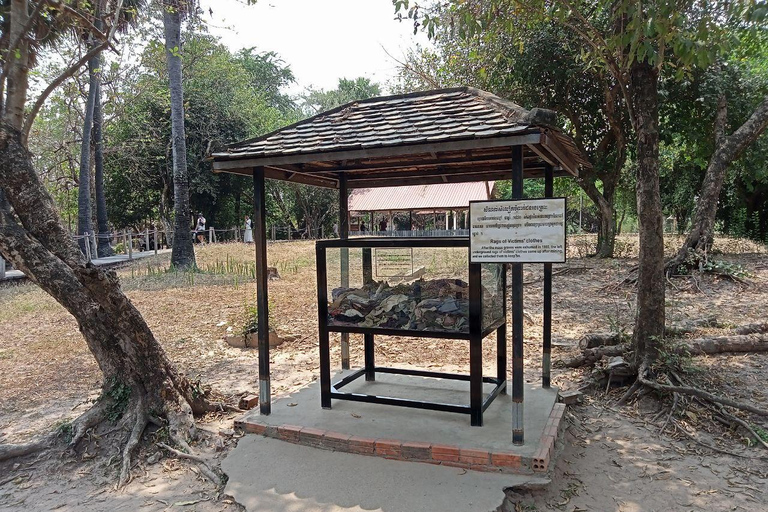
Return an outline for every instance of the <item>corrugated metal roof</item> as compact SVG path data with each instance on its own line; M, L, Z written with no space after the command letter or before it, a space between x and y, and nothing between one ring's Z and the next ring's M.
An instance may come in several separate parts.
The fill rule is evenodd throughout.
M455 183L362 189L353 189L349 198L349 211L354 212L377 211L427 210L434 209L452 209L467 208L470 201L490 199L490 193L493 189L494 182Z

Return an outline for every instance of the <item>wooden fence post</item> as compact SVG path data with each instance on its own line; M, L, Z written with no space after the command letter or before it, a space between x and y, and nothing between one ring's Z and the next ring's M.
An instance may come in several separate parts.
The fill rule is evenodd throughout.
M4 257L0 256L0 280L4 280L6 276L6 261L2 258Z
M128 242L127 246L128 250L128 257L129 261L133 259L132 242L133 236L132 230L128 229Z
M209 235L208 239L209 244L213 242L214 229L215 228L211 227L209 229Z
M147 228L145 228L145 250L149 252L150 246L149 229Z
M154 231L154 255L157 256L158 254L158 248L159 242L158 244L159 235L158 237L159 231L158 233L157 227Z
M128 252L127 241L127 236L125 228L122 233L122 237L124 249L124 251L127 255Z
M82 236L85 238L84 245L86 249L86 257L88 262L91 262L92 259L91 254L91 242L90 237L88 232L84 232Z

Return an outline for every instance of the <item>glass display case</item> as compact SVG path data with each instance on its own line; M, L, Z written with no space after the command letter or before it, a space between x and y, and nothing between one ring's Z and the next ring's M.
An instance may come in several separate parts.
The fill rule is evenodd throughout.
M472 414L472 425L482 425L482 411L506 385L506 313L505 300L506 282L505 265L493 263L469 264L469 238L361 238L349 240L326 240L317 242L318 304L321 351L321 387L323 407L330 407L330 398L375 402ZM422 338L449 338L470 340L470 376L377 367L373 361L374 335L412 336ZM366 380L373 381L377 372L439 377L470 381L470 406L439 404L339 392L340 387L365 374ZM330 385L329 356L323 355L329 332L361 333L365 335L366 367L334 385ZM499 362L497 377L482 377L482 339L497 330ZM482 382L497 384L495 390L485 399L482 394Z
M466 334L470 333L470 288L466 247L411 247L376 247L356 248L328 247L325 251L325 263L327 279L328 328L361 328L373 330L395 330ZM502 264L482 264L480 281L481 309L481 328L494 329L503 321ZM343 259L349 262L344 270Z

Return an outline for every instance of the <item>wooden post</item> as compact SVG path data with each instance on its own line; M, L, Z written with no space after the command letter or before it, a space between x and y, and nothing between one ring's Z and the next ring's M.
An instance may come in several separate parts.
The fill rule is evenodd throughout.
M128 253L127 238L126 230L123 230L122 235L123 244L125 253L126 254Z
M133 230L129 229L127 235L127 241L128 259L129 261L133 259L132 242L132 231Z
M149 229L147 228L145 228L145 250L148 252L150 249L150 242Z
M89 263L92 260L91 253L91 244L90 237L88 232L83 232L83 236L85 239L84 244L86 251L86 258Z
M159 234L157 229L156 227L153 234L154 238L154 253L156 257L158 254L159 237L158 234Z
M213 243L214 235L214 229L215 228L211 227L209 229L209 244L212 243Z
M551 327L552 305L552 263L544 263L543 300L543 349L542 372L542 386L549 389L551 385ZM551 165L545 164L545 187L544 194L547 199L553 197L553 169Z
M513 399L512 416L513 444L521 446L524 442L524 396L523 353L524 346L523 317L524 308L523 299L523 263L514 263L510 265L512 274L511 292L512 314L513 362L512 391ZM523 199L523 153L522 146L512 146L512 199Z
M348 198L347 178L346 174L342 172L339 176L339 238L346 241L349 237L349 221ZM349 287L349 248L340 248L340 261L341 283L341 287ZM341 360L342 370L350 369L349 338L349 333L341 333Z
M271 414L271 390L269 352L268 292L267 252L266 233L266 203L264 167L255 167L253 173L254 195L253 229L256 258L256 275L258 322L259 379L259 396L260 414L265 415Z
M6 262L2 256L0 256L0 280L4 280L6 276Z
M276 240L276 228L274 224L271 229L271 232L272 238L271 238L273 241Z

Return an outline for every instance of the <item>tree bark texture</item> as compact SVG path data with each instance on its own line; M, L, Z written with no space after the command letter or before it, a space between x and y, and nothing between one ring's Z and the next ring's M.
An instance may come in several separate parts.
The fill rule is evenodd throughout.
M665 291L663 229L663 219L659 183L659 126L658 103L658 71L646 61L634 63L631 68L630 81L634 100L635 128L637 140L637 204L639 231L639 261L637 287L637 311L633 334L636 362L639 366L644 360L652 364L658 354L658 345L664 334L665 324Z
M714 227L719 197L729 164L738 158L742 152L762 134L768 126L768 95L758 106L744 124L729 136L725 136L727 116L727 99L722 95L719 100L714 125L716 148L707 168L697 203L691 230L672 263L672 267L680 264L685 260L689 250L707 252L711 250L714 239Z
M205 411L206 405L203 397L193 393L189 381L176 371L139 312L121 290L116 274L89 264L61 223L52 199L43 186L32 165L31 155L22 143L20 131L5 122L0 128L0 185L10 206L0 209L0 254L60 303L74 317L89 348L103 373L105 390L119 383L129 388L132 400L140 403L149 410L186 414Z
M104 186L103 145L103 119L102 102L101 69L96 75L96 94L94 103L93 122L94 166L95 186L96 214L98 231L97 246L98 257L108 257L114 254L110 241L110 231ZM97 20L96 27L101 29L101 22ZM99 54L99 66L101 66Z
M84 235L93 233L92 220L91 191L91 147L94 111L98 85L98 77L100 62L100 58L98 55L91 58L88 63L89 79L89 86L85 109L82 136L78 186L78 212L77 235L84 237L77 240L83 254L93 253L92 248L86 249L86 244L91 244L91 238Z
M190 208L189 183L186 155L182 77L181 46L181 14L178 7L164 6L163 17L169 85L171 100L171 114L174 194L174 231L171 262L175 266L181 268L194 268L196 264L190 222L192 215Z
M27 97L29 65L29 43L26 36L21 33L28 20L28 0L11 0L10 5L9 41L19 41L17 49L10 49L10 53L4 64L10 66L6 81L6 92L4 118L11 127L21 130L24 122L24 111Z

